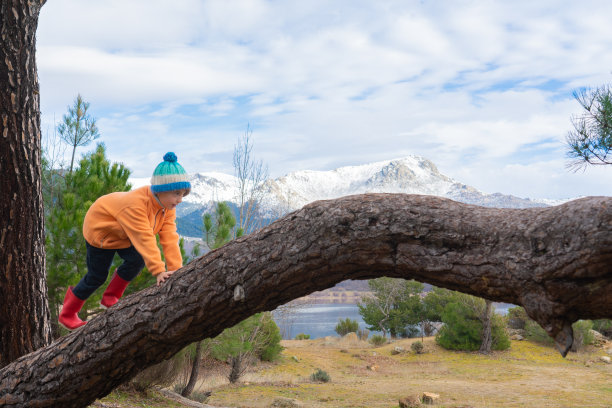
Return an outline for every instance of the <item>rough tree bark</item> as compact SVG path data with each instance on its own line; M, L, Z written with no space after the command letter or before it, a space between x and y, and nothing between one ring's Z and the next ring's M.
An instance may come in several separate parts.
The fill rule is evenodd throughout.
M611 318L612 312L612 197L590 197L555 207L518 210L482 208L432 196L371 194L313 203L248 236L240 238L184 266L160 287L151 287L125 298L78 330L46 347L21 358L0 370L0 406L77 407L85 406L135 375L140 370L168 358L188 344L217 334L256 312L272 309L291 300L328 287L347 279L362 279L386 276L417 280L491 299L520 305L554 337L561 353L565 355L572 342L571 323L580 318Z
M39 11L44 1L18 1L2 0L0 4L0 110L1 114L0 141L0 191L2 195L0 202L0 311L0 367L51 342L51 333L45 276L44 223L41 178L39 92L35 58L35 37Z

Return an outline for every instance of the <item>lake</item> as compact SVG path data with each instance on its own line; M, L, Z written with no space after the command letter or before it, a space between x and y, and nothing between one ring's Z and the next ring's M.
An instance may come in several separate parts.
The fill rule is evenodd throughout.
M360 329L365 329L366 325L363 321L356 304L311 304L292 308L290 312L284 313L278 310L273 311L274 320L279 327L284 339L292 339L299 333L309 334L311 339L319 338L329 336L336 336L335 328L339 320L349 318L358 322ZM505 315L509 309L515 305L495 303L495 308L497 313Z

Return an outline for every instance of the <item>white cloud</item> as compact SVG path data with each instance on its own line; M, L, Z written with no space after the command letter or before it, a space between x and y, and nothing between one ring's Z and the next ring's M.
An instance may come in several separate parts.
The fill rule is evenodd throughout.
M231 170L231 149L248 122L254 126L258 152L269 161L273 176L306 168L323 169L420 153L483 190L523 194L538 189L540 197L564 197L587 188L611 194L612 176L597 169L598 181L585 174L572 174L563 168L563 139L570 127L569 116L579 108L571 99L571 89L610 82L612 29L607 17L612 15L612 3L605 0L587 0L582 2L532 1L348 1L327 2L322 0L277 2L260 0L214 1L181 0L177 2L100 0L95 2L55 0L44 5L38 29L38 61L44 129L59 119L78 91L84 95L98 121L110 155L133 167L137 176L146 176L166 150L175 150L190 171ZM542 183L526 176L534 171L542 175Z

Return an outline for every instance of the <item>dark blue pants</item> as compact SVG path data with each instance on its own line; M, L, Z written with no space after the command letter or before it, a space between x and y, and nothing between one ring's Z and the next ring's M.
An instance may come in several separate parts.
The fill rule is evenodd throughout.
M116 253L125 261L118 267L117 274L126 281L130 281L136 277L145 266L143 258L136 250L133 246L123 249L103 249L91 246L88 242L86 245L87 252L86 259L88 272L72 290L73 294L81 300L85 300L106 281L111 264Z

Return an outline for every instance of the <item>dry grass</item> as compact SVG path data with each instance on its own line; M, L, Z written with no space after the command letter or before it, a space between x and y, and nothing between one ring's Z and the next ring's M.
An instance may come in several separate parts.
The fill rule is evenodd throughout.
M432 338L425 339L425 353L417 355L409 352L411 343L418 339L403 340L377 348L354 339L325 338L316 340L284 341L283 360L276 364L265 364L246 374L238 385L229 385L222 372L212 373L201 381L198 387L202 390L212 390L213 394L207 403L212 405L236 407L267 407L278 397L295 398L310 407L397 407L399 398L410 395L419 395L426 391L441 395L439 407L455 407L469 405L473 407L612 407L612 366L597 361L602 352L597 350L570 355L564 360L554 349L527 342L513 342L510 350L485 356L475 353L451 352L439 348ZM310 376L318 367L331 375L331 383L311 383ZM402 346L407 352L391 356L394 346Z
M228 407L269 407L276 398L283 397L299 400L307 407L366 407L397 408L399 398L431 392L441 395L438 407L444 408L470 406L475 408L516 407L568 408L581 407L612 408L612 365L601 362L598 357L604 354L600 348L581 353L572 353L564 360L554 349L527 342L513 342L510 350L485 356L477 353L453 352L440 349L431 338L425 338L425 354L410 353L410 344L419 339L406 339L376 348L353 337L338 338L329 337L324 339L283 341L285 348L281 362L261 364L245 374L239 384L229 385L227 378L229 368L226 364L210 361L204 364L200 381L196 387L196 392L213 391L207 405ZM153 390L142 394L122 387L92 406L119 408L146 407L155 408L184 406L166 398ZM319 367L331 376L330 383L313 383L309 376ZM396 356L390 353L398 345L407 351Z

